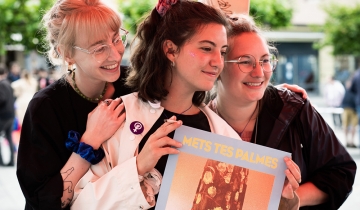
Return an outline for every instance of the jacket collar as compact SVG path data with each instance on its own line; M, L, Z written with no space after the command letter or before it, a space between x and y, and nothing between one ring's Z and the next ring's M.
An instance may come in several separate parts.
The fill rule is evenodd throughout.
M264 103L263 109L260 114L259 125L260 129L265 132L260 135L259 143L272 148L277 148L289 126L301 109L305 103L304 99L303 99L297 94L288 90L283 88L273 87L269 87L272 92L275 97L268 98ZM273 139L269 142L268 139Z

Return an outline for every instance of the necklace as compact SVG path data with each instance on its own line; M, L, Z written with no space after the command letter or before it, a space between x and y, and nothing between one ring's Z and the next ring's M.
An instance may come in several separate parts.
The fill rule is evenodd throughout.
M258 103L259 103L257 100L257 104L255 109L251 115L248 121L245 126L241 132L238 132L236 131L239 135L241 139L242 134L251 120L258 107ZM217 108L217 105L215 107L215 113L216 113L226 122L230 125L221 114ZM257 136L257 122L258 116L256 119L256 134ZM255 142L256 140L256 136L255 137ZM215 103L217 104L219 103Z
M72 79L75 92L79 94L81 97L91 102L97 103L103 98L105 93L107 89L107 84L108 84L106 81L105 86L102 92L99 96L100 97L94 98L96 99L90 98L88 97L83 94L79 89L76 84L75 79L75 71L72 71Z
M258 117L257 115L255 126L255 137L254 142L256 145L257 133L258 121Z
M257 102L255 110L254 110L249 119L245 126L241 132L238 132L240 137L242 136L242 134L251 120L258 107L258 102Z
M184 111L179 114L176 115L176 120L178 117L178 116L183 114L192 108L193 104L191 104L191 106ZM164 119L164 123L165 122L173 123L176 122L176 121L169 119ZM163 112L166 118L170 118L164 113L166 112Z

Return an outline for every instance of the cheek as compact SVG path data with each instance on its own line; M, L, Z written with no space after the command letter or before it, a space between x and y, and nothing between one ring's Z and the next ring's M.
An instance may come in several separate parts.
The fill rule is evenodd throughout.
M227 89L229 89L231 87L236 86L236 88L241 81L241 78L239 74L238 76L238 72L234 72L233 70L228 69L224 69L221 74L220 76L224 87Z
M224 68L225 64L224 59L223 57L221 64L219 66L219 71L222 72Z
M267 83L269 83L270 80L272 76L273 72L268 72L270 73L265 73L265 78Z

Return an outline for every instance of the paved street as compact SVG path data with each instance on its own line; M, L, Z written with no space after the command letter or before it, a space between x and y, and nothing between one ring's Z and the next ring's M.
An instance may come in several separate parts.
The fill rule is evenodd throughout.
M15 173L16 172L15 167L0 167L0 210L19 210L24 209L25 200L24 199L17 181ZM350 210L359 209L360 205L360 173L358 172L356 177L355 182L352 193L347 200L342 206L339 210ZM310 96L310 98L315 107L319 108L320 112L324 118L329 124L330 126L334 127L332 122L332 118L331 114L325 112L321 112L323 105L323 99L315 96ZM349 148L348 151L356 161L358 168L360 165L360 150L358 147L357 149ZM344 134L342 130L337 128L334 128L336 134L341 142L345 144ZM359 145L358 136L358 131L355 138L355 144Z

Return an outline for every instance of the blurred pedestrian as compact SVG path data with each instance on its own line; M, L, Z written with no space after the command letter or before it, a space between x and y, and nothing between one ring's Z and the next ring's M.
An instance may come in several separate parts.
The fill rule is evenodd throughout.
M341 105L341 103L345 94L345 89L343 85L342 85L340 81L336 80L334 76L332 76L327 84L326 84L324 93L326 104L328 107L333 108L339 108ZM334 125L336 127L341 129L342 125L341 113L336 110L338 109L332 109L331 111L332 113Z
M357 71L355 72L350 89L351 92L355 94L355 98L356 110L358 116L359 122L360 120L360 62L359 62ZM359 144L360 142L360 128L359 130Z
M7 140L9 144L10 152L10 162L7 164L4 163L2 157L1 150L2 152L1 145L0 143L0 166L14 166L14 145L12 139L12 132L14 116L14 100L13 91L11 87L10 83L7 79L6 70L5 68L0 66L0 134L4 133Z
M46 87L52 83L52 81L49 76L48 71L42 68L41 67L38 71L38 90L40 90Z
M21 75L21 68L19 64L15 62L12 62L10 65L10 71L7 76L7 78L10 82L11 83L19 79L20 79Z
M354 143L354 136L356 128L358 124L358 117L356 113L355 94L350 91L351 81L352 80L348 80L347 82L346 80L346 91L341 106L344 110L342 117L343 117L343 123L346 142L346 147L355 148L357 147ZM349 136L350 133L350 138Z
M28 105L34 94L36 93L38 84L36 79L35 79L31 73L26 70L23 70L21 78L11 83L11 87L12 87L14 91L14 95L16 98L15 103L16 111L15 109L16 116L19 126L21 126L23 121L24 116Z

